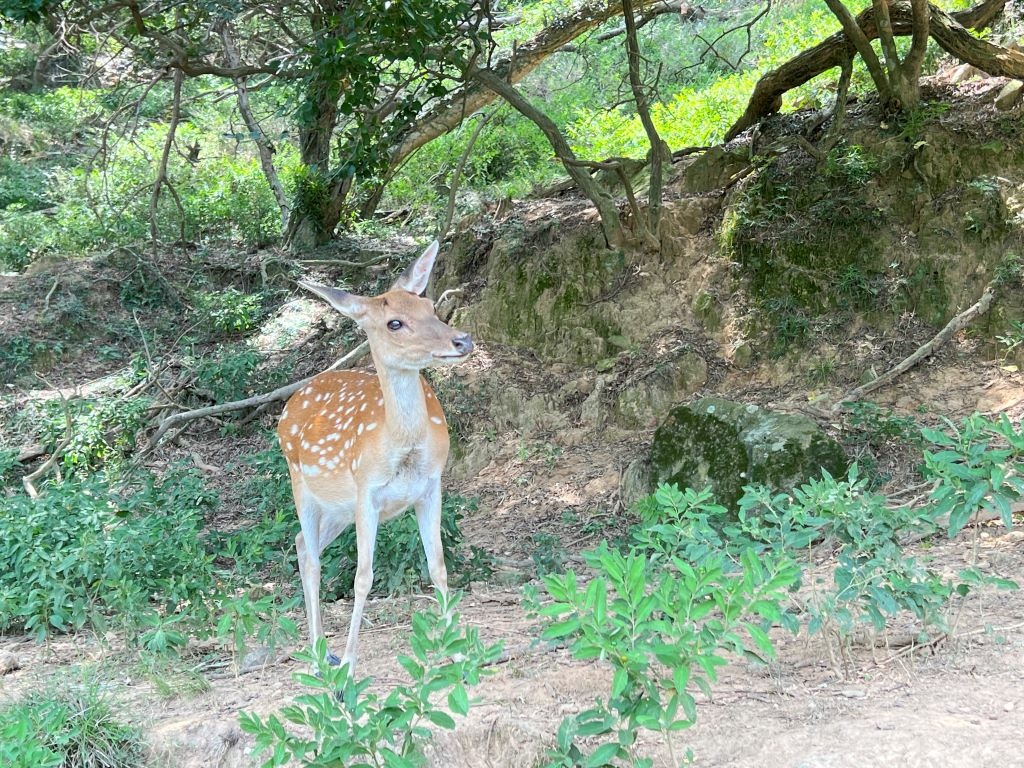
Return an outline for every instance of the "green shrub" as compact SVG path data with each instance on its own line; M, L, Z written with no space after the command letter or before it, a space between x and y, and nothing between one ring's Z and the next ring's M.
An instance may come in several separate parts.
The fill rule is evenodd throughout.
M116 469L120 462L134 450L138 434L145 423L151 401L145 398L98 397L73 399L66 406L71 416L71 439L62 453L61 460L66 469L82 471L104 465L110 470ZM44 444L54 447L63 442L67 433L67 417L63 403L51 400L44 404L36 424L37 433Z
M17 206L19 211L33 211L48 206L47 194L48 177L39 167L18 162L8 157L0 157L0 211Z
M584 586L574 571L542 578L551 602L540 605L534 592L527 592L532 611L542 618L542 639L568 641L576 659L604 659L614 670L610 691L590 709L564 719L558 731L556 748L550 752L548 766L651 766L652 761L635 753L640 729L658 732L667 745L674 764L679 764L672 735L693 725L697 717L694 691L708 693L726 652L754 658L770 657L774 651L765 629L783 619L782 602L800 576L795 562L786 554L767 554L748 547L734 560L719 546L706 549L698 559L682 553L676 504L684 500L663 487L653 503L625 553L603 544L582 556L595 575ZM601 737L595 749L591 737ZM691 492L690 503L699 498Z
M962 420L959 426L945 419L945 429L921 429L921 435L938 451L925 450L925 474L928 479L939 481L929 497L938 515L949 515L948 530L951 537L960 531L978 511L995 512L1008 529L1013 527L1012 505L1024 496L1024 427L1014 425L1004 413L995 422L975 412Z
M221 403L243 399L251 394L257 383L258 368L264 359L264 355L252 347L244 344L238 346L220 348L213 356L200 358L195 362L196 382L194 387L216 403Z
M222 291L199 293L196 297L196 306L205 317L208 325L214 330L223 333L238 333L251 330L256 327L263 315L263 295L258 293L252 294L245 294L234 288L228 288Z
M462 627L454 610L460 597L456 594L447 599L438 594L438 608L413 615L409 643L413 655L397 659L410 677L410 682L392 687L385 695L369 691L373 679L350 677L348 666L332 667L326 662L327 649L325 639L318 640L315 654L304 652L297 655L314 666L318 674L295 673L295 679L313 691L280 711L285 721L303 728L301 736L288 731L279 716L271 714L265 721L257 715L243 711L240 716L242 730L255 736L257 752L272 751L264 766L283 766L293 760L304 766L388 766L396 768L423 764L421 743L430 736L429 724L449 730L456 726L450 713L466 716L470 703L467 687L477 684L485 671L485 665L498 657L501 645L484 646L475 629ZM435 701L443 697L444 704Z
M734 516L715 502L710 492L662 486L639 506L642 524L633 534L634 541L661 553L652 559L664 561L671 553L698 565L723 553L737 562L750 550L760 557L777 557L804 552L812 564L811 545L823 545L835 552L836 564L829 578L813 584L803 612L810 634L823 633L845 645L857 627L867 623L880 632L890 619L906 612L918 619L922 630L948 631L946 615L951 599L968 594L976 585L987 584L1002 588L1017 588L1013 582L971 566L950 579L906 551L905 538L921 539L941 531L944 514L950 516L946 525L951 536L961 529L974 513L983 509L999 512L1007 526L1011 525L1010 504L1024 494L1024 482L1017 475L1024 449L1024 436L1005 419L995 424L976 415L950 433L922 429L925 438L943 450L924 453L930 477L939 481L928 504L917 506L891 503L886 497L873 491L854 463L845 479L832 478L828 473L788 493L774 493L762 487L746 487ZM783 615L786 626L794 630L798 627L793 616Z
M148 613L176 614L182 612L201 618L209 614L207 600L217 587L212 557L202 546L203 513L215 500L195 474L177 471L162 479L143 474L116 494L100 474L48 484L37 499L20 494L8 497L0 509L0 559L6 564L0 575L0 630L22 630L40 639L50 632L67 632L91 626L101 630L112 622L131 627Z
M49 343L45 341L31 339L23 334L19 334L9 338L0 345L0 383L12 383L20 376L31 372L32 368L49 355L60 355L63 351L63 345L59 343Z
M0 90L0 115L8 116L30 127L32 134L32 143L39 144L43 142L65 143L82 138L90 125L106 113L101 102L101 91L67 86L62 86L55 89L35 92L20 92L10 89Z
M146 763L147 752L138 728L122 722L109 700L95 683L67 685L66 680L60 689L55 688L49 692L32 694L0 711L0 764L8 768L136 768Z

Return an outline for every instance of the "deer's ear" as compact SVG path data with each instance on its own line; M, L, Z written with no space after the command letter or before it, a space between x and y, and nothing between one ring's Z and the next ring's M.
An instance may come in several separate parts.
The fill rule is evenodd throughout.
M405 290L420 295L425 291L439 250L439 243L435 239L418 258L418 259L407 267L391 288L394 290Z
M298 286L317 295L326 301L339 312L357 321L361 320L366 312L366 300L361 297L339 289L314 283L299 281Z

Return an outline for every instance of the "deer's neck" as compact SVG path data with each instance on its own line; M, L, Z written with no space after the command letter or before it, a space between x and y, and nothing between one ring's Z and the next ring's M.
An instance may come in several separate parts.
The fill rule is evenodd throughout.
M427 431L427 406L419 371L378 367L377 370L384 401L386 428L393 443L409 447L422 442Z

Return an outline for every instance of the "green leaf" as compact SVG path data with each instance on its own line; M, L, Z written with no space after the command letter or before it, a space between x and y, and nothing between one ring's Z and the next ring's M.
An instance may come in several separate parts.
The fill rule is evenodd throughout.
M625 691L629 681L629 675L626 669L620 667L615 670L610 694L612 698L617 698Z
M464 716L468 713L469 705L469 700L467 692L464 686L460 684L455 686L448 696L448 704L450 709L457 714Z
M976 510L980 501L990 489L989 484L987 480L982 480L973 485L963 504L972 512Z
M950 514L948 526L948 535L951 539L964 528L968 522L974 510L965 506L957 506Z
M611 742L600 746L588 757L584 763L585 768L599 768L603 766L611 765L611 761L616 757L624 758L628 757L628 753L617 743Z
M456 724L453 718L445 712L438 710L431 710L426 713L427 718L433 723L438 726L449 730L454 729Z
M575 617L551 624L544 629L541 634L542 638L550 640L564 637L574 634L580 630L580 619Z
M956 446L955 441L942 431L930 428L921 428L920 432L925 439L934 444L952 448Z
M769 656L774 655L774 647L768 634L755 624L749 622L745 622L745 627L757 646L764 655Z

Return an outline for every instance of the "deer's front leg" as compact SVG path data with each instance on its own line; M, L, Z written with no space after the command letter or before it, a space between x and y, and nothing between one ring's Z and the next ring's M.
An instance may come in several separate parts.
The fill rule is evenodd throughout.
M441 480L439 475L431 479L427 492L414 504L421 539L427 560L431 580L435 587L443 593L447 594L447 575L441 537Z
M349 664L349 675L353 673L357 655L358 635L361 624L366 599L373 583L373 562L377 530L379 523L379 512L371 505L370 492L361 492L357 505L354 522L356 530L357 544L357 567L354 583L354 592L355 596L346 650L341 662Z

